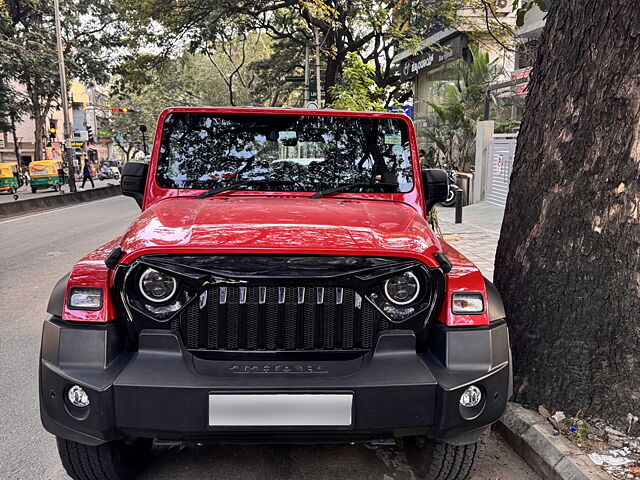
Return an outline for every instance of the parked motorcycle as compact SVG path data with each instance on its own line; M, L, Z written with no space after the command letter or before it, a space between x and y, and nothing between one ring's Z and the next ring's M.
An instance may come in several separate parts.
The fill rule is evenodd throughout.
M456 189L449 187L447 197L445 201L441 203L442 206L447 207L453 207L455 204L455 193ZM456 185L456 180L457 172L455 169L451 169L448 171L449 185Z

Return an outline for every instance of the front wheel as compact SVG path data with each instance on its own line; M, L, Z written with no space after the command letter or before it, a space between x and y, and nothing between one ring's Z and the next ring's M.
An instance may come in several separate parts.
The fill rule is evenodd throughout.
M70 477L75 480L132 480L146 464L149 458L152 445L152 439L138 439L130 444L120 441L111 442L96 446L90 446L57 437L57 447L63 466Z
M405 446L407 458L413 470L417 480L469 480L473 474L476 462L482 455L485 449L489 434L489 429L478 442L465 445L454 445L432 439L406 439Z
M450 187L446 199L443 203L442 201L442 206L447 207L451 207L455 205L455 190L451 188Z

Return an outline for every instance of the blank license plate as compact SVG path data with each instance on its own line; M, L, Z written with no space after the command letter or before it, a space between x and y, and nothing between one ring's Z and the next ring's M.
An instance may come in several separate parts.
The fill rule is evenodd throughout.
M350 426L352 422L352 412L353 394L209 394L209 425L215 427L257 427L280 426Z

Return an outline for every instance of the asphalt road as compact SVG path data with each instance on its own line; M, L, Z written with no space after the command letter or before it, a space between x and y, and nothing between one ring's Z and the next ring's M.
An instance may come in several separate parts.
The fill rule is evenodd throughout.
M139 212L133 200L123 197L115 197L79 205L0 222L1 242L0 297L3 313L0 323L0 479L67 479L58 459L54 438L41 427L38 410L37 391L38 354L41 324L50 291L57 280L68 271L74 263L88 252L122 233ZM190 445L184 448L154 447L152 462L142 475L142 479L279 479L313 480L328 478L358 480L414 480L411 466L402 453L388 450L369 450L362 446L230 446ZM474 480L538 480L521 459L494 433Z
M51 188L37 190L36 193L32 193L29 185L24 185L18 189L18 201L34 198L38 198L46 196L59 195L60 193L55 191ZM109 185L119 184L119 180L108 179L104 180L100 180L94 179L95 188L105 187ZM0 203L6 203L15 201L12 194L4 192L0 192ZM62 188L65 193L69 193L69 187L65 184ZM78 191L82 191L81 187L82 181L76 183ZM85 189L92 189L91 185L88 180L85 185Z

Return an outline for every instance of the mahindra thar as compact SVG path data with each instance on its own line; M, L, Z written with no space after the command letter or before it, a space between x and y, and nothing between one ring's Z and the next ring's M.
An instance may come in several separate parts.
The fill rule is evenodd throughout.
M88 254L53 288L43 326L39 384L41 420L46 430L55 435L62 463L72 479L132 479L139 473L155 443L363 443L372 447L405 449L417 476L426 479L468 479L492 424L501 416L512 390L511 356L505 315L499 293L474 265L432 232L425 216L448 195L448 180L445 170L421 170L413 124L407 116L395 113L253 108L181 108L166 109L159 118L149 163L125 163L122 176L122 193L137 200L143 212L120 237Z

